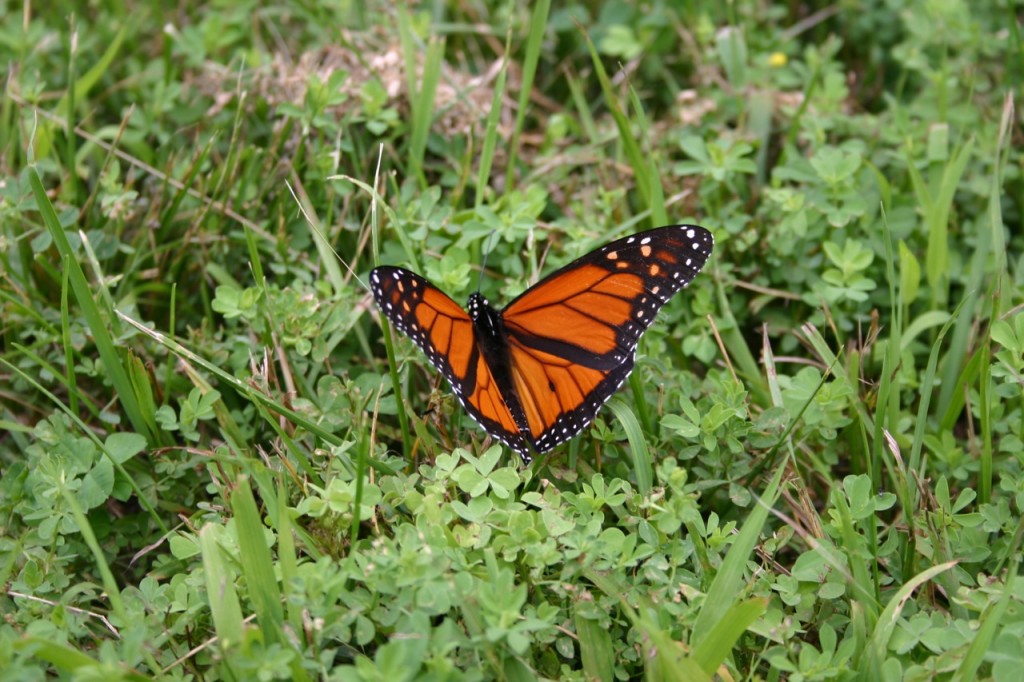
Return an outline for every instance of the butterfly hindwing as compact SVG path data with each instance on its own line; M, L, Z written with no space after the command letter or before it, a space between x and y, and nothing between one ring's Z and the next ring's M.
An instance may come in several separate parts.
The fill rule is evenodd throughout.
M687 285L703 267L714 245L711 233L698 226L681 225L660 228L617 240L570 263L526 291L502 311L509 342L512 372L519 398L529 421L529 439L541 453L576 435L592 422L600 407L616 392L632 369L636 344L664 304L678 291Z
M519 452L527 452L527 447L504 401L502 390L480 352L474 336L472 320L458 304L427 280L408 270L383 265L373 270L370 276L371 290L378 305L395 327L415 342L426 355L432 364L449 382L463 406L486 431Z
M620 386L633 367L632 353L606 370L597 369L523 344L514 335L510 335L510 353L513 381L528 423L529 441L533 450L542 453L575 436L590 424L600 408Z

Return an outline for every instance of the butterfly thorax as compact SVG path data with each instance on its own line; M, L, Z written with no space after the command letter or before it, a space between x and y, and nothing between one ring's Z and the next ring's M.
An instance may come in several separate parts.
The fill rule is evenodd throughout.
M467 305L467 311L473 322L475 334L481 346L487 360L507 364L507 347L504 334L504 324L501 317L501 313L490 305L486 298L481 293L472 293L469 298Z

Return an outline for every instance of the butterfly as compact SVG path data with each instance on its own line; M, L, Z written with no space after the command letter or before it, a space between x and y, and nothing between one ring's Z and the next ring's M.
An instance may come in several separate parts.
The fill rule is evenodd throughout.
M621 238L583 256L543 279L498 311L478 292L470 295L466 311L426 279L409 270L388 266L377 267L370 273L370 287L377 304L392 324L415 342L437 370L448 380L462 405L487 433L506 444L528 465L532 454L544 453L583 431L633 370L636 345L661 308L700 272L713 250L713 236L707 229L692 224L662 227Z

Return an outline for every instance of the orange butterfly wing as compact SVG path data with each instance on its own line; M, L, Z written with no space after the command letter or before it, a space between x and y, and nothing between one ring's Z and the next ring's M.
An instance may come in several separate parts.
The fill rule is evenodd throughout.
M578 259L530 288L502 311L510 352L511 371L515 389L528 421L528 441L537 452L543 452L576 435L591 423L601 406L616 392L633 368L636 344L664 304L699 273L713 249L712 233L698 226L683 225L660 228L617 240Z
M526 444L503 397L503 392L476 343L472 320L460 306L427 280L408 270L386 266L375 268L370 277L371 290L380 308L397 328L412 339L427 356L431 363L449 382L464 408L491 434L516 451L526 451Z

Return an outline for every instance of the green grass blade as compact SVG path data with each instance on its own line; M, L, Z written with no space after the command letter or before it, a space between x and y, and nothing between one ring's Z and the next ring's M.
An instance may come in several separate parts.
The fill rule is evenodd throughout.
M417 263L416 251L393 212L381 198L376 189L379 185L379 178L375 176L374 187L370 187L366 184L346 176L340 176L352 182L371 196L371 231L372 253L374 265L380 265L381 237L381 230L378 207L383 207L401 242L410 258L414 271L420 269ZM399 377L394 345L395 341L391 326L384 316L381 316L381 326L388 363L389 375L396 400L399 402L398 416L404 451L407 455L411 452L412 444L409 421L402 399L402 385Z
M600 624L598 620L586 617L577 609L574 616L574 624L579 644L581 661L583 670L588 679L604 682L613 682L615 678L614 669L613 644L608 631Z
M956 385L962 387L975 385L981 373L983 365L991 362L990 355L984 354L985 348L979 345L974 352L970 355L956 379ZM936 410L940 415L940 428L944 430L952 429L962 418L967 399L966 391L959 390L952 393L948 404L943 411ZM970 297L966 297L963 301L965 305L971 302Z
M194 183L206 166L207 159L213 149L216 138L212 137L193 158L183 180L179 182L170 182L170 176L162 176L165 183L164 190L168 187L174 187L176 191L173 197L167 204L165 208L160 214L158 222L162 230L168 230L174 218L178 213L185 198L194 192L198 195L198 191L193 187ZM251 231L251 226L247 223L242 224Z
M331 284L336 296L348 287L338 262L338 255L324 234L315 208L300 184L296 184L297 192L293 192L293 196L299 203L317 250L319 261L328 280ZM265 286L265 279L259 279L256 283L260 286Z
M921 334L930 329L941 326L948 322L951 316L947 311L931 311L925 312L920 315L904 328L903 333L899 340L899 348L900 352L906 351L910 346Z
M29 179L43 222L69 271L68 275L72 291L82 311L116 395L135 431L143 435L152 443L157 442L156 436L150 429L135 399L130 379L121 355L116 346L79 263L35 169L29 169ZM113 310L105 310L107 319L114 319Z
M569 89L574 108L585 137L591 145L600 145L601 141L597 126L594 120L590 105L586 98L584 85L574 73L568 73L566 79L567 85Z
M66 91L53 110L66 113L74 102L81 102L109 70L118 54L130 27L125 23L107 43L103 54L96 63L76 80L73 89ZM53 143L53 126L49 123L44 123L39 129L35 137L36 147L35 152L36 158L41 159L49 156L50 148ZM64 122L67 127L68 138L75 137L73 119ZM69 70L72 76L75 71Z
M607 595L619 599L620 608L633 627L642 633L641 639L645 664L645 679L654 680L684 680L696 682L711 682L712 678L706 674L692 657L682 655L683 648L659 626L655 606L643 597L636 597L640 602L639 611L633 608L626 596L628 591L627 586L612 575L589 569L585 569L583 573L596 586Z
M65 112L67 132L65 154L65 166L70 169L75 169L77 165L76 159L77 137L74 131L76 127L76 87L68 87L60 110ZM73 14L68 17L69 25L69 31L65 38L66 46L66 83L73 84L76 78L76 58L78 51L77 46L78 42L76 34L75 18ZM70 203L79 204L78 189L78 178L76 172L66 173L63 192Z
M826 364L832 367L835 374L852 386L856 386L856 381L842 364L836 362L837 356L833 353L826 340L814 325L806 324L801 327L801 330L813 349ZM858 416L869 432L874 432L874 420L867 410L859 396L854 395L850 400L851 404Z
M638 147L639 158L637 162L646 164L646 171L645 175L648 185L646 189L646 194L648 198L648 207L651 213L652 220L655 225L666 225L670 223L666 210L664 192L661 181L661 175L657 154L651 147L649 134L650 129L641 99L631 85L629 91L636 122L640 130L640 137L643 141L647 152L641 152Z
M956 380L963 366L963 360L968 354L968 344L975 318L978 313L978 301L986 271L985 263L992 255L992 237L990 229L980 229L976 245L969 262L964 269L967 276L964 314L955 325L950 341L950 347L942 367L940 391L938 402L938 412L945 412L953 400L953 393L958 390ZM948 205L945 210L947 215L949 210Z
M992 415L993 397L992 362L983 362L978 380L979 396L979 419L981 430L981 451L979 455L978 490L979 504L989 504L992 499L993 475L993 458ZM980 350L980 356L984 358L990 357L991 335L991 327L987 327L984 337L984 341ZM993 314L991 318L996 319L997 315ZM997 307L993 301L993 308Z
M156 414L158 407L155 402L152 379L149 370L141 358L129 347L125 359L129 377L136 403L143 418L149 426L151 432L161 435L160 442L163 446L171 442L157 425Z
M67 264L67 259L65 259L65 265L62 272L60 309L61 315L61 335L64 348L65 370L64 376L70 404L69 408L74 414L79 414L79 397L75 369L75 356L71 341L68 301L69 279L70 268Z
M277 555L287 622L291 632L297 633L302 631L303 609L302 596L292 583L299 579L299 558L296 550L295 531L288 503L290 491L285 484L284 477L279 479L275 503L276 509L274 515L276 519L274 526L277 533Z
M736 602L738 595L742 594L744 586L743 575L769 513L779 496L781 479L786 467L783 462L777 468L762 497L752 508L748 517L744 520L738 535L728 551L705 597L693 626L691 644L695 649L705 641L723 619Z
M399 4L397 10L399 34L405 60L407 90L410 99L411 125L408 159L408 174L419 179L421 186L426 186L426 177L423 165L428 136L433 120L435 98L441 71L441 62L444 52L444 41L434 37L428 40L425 53L422 60L422 70L417 69L417 65L423 52L420 41L414 32L411 19L403 3Z
M1014 117L1013 96L1008 93L1005 98L994 155L996 160L990 184L988 202L988 224L995 266L995 275L989 288L989 298L991 305L989 316L989 324L985 326L984 338L981 348L982 358L990 358L992 324L999 316L1005 292L1012 292L1014 287L1006 266L1005 227L1002 214L1003 188L1003 172L1010 153L1005 144L1009 138ZM980 504L988 504L992 498L994 462L993 453L993 403L992 364L986 361L982 367L979 382L982 442L978 488Z
M770 343L767 324L762 327L762 359L765 369L765 375L772 406L781 408L784 407L784 401L778 379L778 373L775 361L775 355Z
M272 557L266 542L264 525L247 480L243 478L237 482L236 487L231 496L231 505L235 520L242 567L249 593L265 642L283 642L283 617L280 588L275 577Z
M890 324L888 341L882 360L882 369L877 398L875 429L872 434L871 453L872 460L870 472L875 489L881 489L884 485L881 476L881 464L885 463L892 477L893 487L904 509L912 509L913 486L905 473L902 461L886 461L886 454L889 450L891 433L898 430L900 423L901 391L901 376L897 370L900 364L900 340L903 334L904 311L908 306L902 299L903 289L896 273L897 250L893 248L893 241L887 216L883 210L882 221L884 236L886 275L889 291ZM880 579L878 573L879 559L877 555L878 541L878 529L874 523L869 523L866 529L874 559L872 566L875 570L873 577L876 589ZM911 537L915 534L915 517L911 513L907 519Z
M957 562L949 562L931 567L916 575L899 588L880 614L859 667L860 671L870 679L882 679L882 665L888 657L887 653L889 642L897 624L901 612L916 589L936 576L952 568Z
M948 287L949 263L949 250L948 237L949 215L955 193L967 163L971 157L974 143L972 138L955 152L943 172L940 184L930 203L924 207L928 232L928 248L926 256L926 273L929 285L938 290L941 280L945 280ZM944 295L938 300L946 300Z
M643 208L649 210L654 214L655 208L653 204L654 198L651 193L651 183L656 180L651 178L650 169L630 124L621 106L595 46L588 34L583 34L607 105L615 123L619 134L619 142L623 147L627 160L634 173L635 183L640 196ZM662 215L655 215L656 220L662 219Z
M509 147L509 156L506 168L506 194L515 188L517 175L516 170L519 142L529 104L534 81L548 21L550 9L550 0L541 0L534 4L531 15L530 28L523 63L521 67L521 80L515 121Z
M621 398L615 397L608 402L609 407L623 428L630 444L634 474L636 478L637 487L641 495L647 495L650 491L653 484L653 469L650 451L644 434L636 417Z
M235 574L225 557L221 547L224 532L222 527L208 523L199 533L199 540L207 594L212 618L220 649L226 655L234 648L243 642L243 618L239 599L235 586Z
M927 425L930 403L935 384L935 377L943 340L948 332L960 315L966 301L962 301L960 305L954 310L940 330L930 352L925 371L922 376L918 410L908 467L909 471L917 472L922 476L926 475L921 458L921 452L924 440L924 432ZM916 496L916 488L912 495Z
M717 307L718 315L716 327L722 338L722 342L729 354L730 360L735 364L747 387L760 405L770 404L770 397L759 366L746 341L732 312L725 281L715 276L715 293L718 303Z
M636 411L635 415L638 419L643 430L649 433L653 430L644 383L638 373L634 371L629 375L629 382L632 393L633 403Z
M33 635L25 635L13 640L13 650L18 651L30 651L32 656L53 666L56 670L74 675L76 679L112 679L108 663L102 663L66 644L54 641L50 638ZM153 677L122 667L117 669L117 680L123 680L127 682L147 682Z
M732 605L693 649L692 654L693 659L708 676L713 675L719 667L733 651L739 639L755 621L767 611L768 600L764 598L754 598Z
M502 102L505 96L508 67L508 54L511 49L510 36L506 39L504 58L495 82L490 109L486 121L484 140L480 154L475 196L475 205L478 209L483 203L488 193L490 174L493 163L498 136L498 125L502 108Z
M404 231L400 228L403 224L394 211L373 187L362 181L347 175L337 175L327 178L343 180L351 183L368 194L373 202L373 211L382 210L387 218L387 223L395 228L395 233L405 252L411 268L417 271L422 271L419 261L421 249L417 247ZM375 264L379 265L380 242L379 229L374 229L373 234L373 248Z

